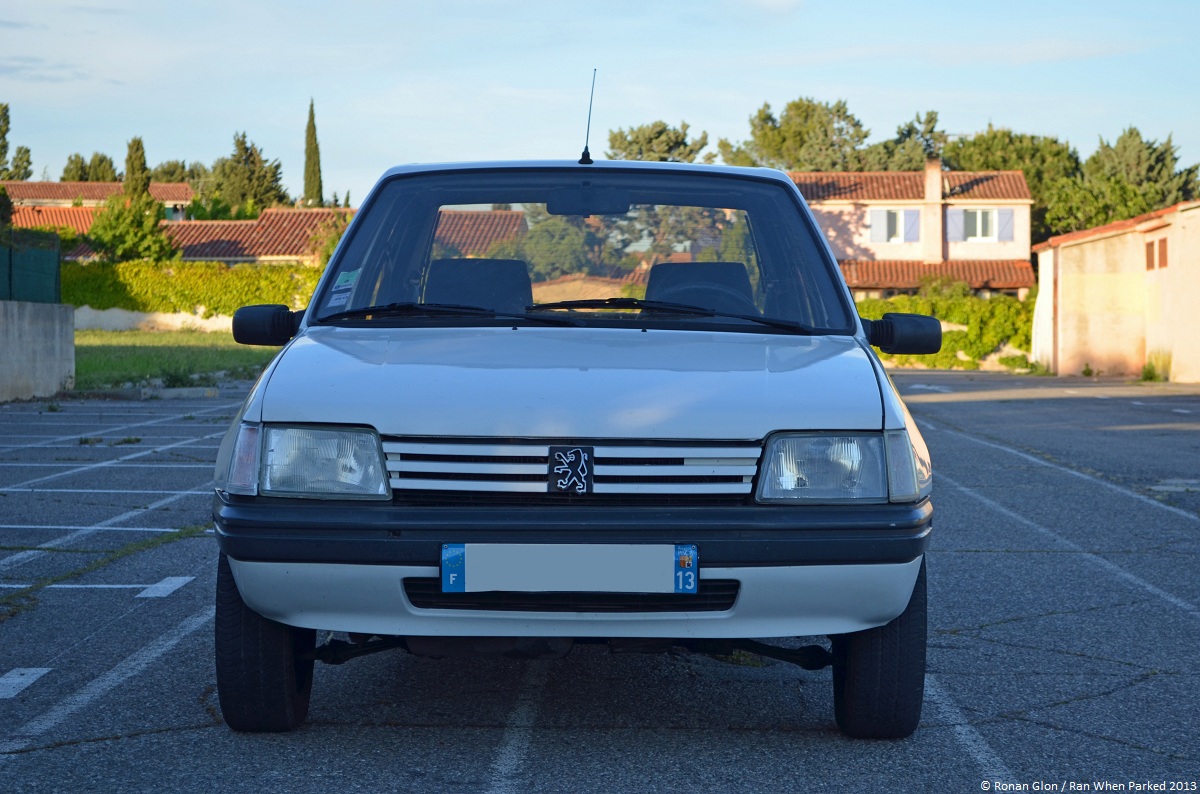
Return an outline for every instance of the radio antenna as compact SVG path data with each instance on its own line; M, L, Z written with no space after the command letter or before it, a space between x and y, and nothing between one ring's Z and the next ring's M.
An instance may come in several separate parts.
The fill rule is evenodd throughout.
M592 164L593 161L590 155L588 146L590 137L590 126L596 76L597 69L593 68L593 77L589 99L589 104L587 122L587 127L585 133L585 144L579 164Z

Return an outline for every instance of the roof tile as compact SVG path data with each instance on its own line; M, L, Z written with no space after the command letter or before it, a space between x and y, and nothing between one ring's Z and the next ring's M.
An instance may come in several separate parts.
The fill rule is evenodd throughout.
M914 261L888 260L843 260L838 263L850 289L915 289L920 287L923 281L930 278L947 278L968 283L972 289L1015 289L1033 287L1036 281L1031 263L1026 260L950 260L942 263L930 264Z
M1 183L14 203L48 201L68 203L78 199L88 202L104 202L109 196L123 192L123 182L81 182L5 181ZM188 204L195 194L187 183L150 183L150 193L157 201L167 204Z
M70 227L80 234L86 233L91 227L99 208L93 207L26 206L19 205L13 207L12 226L23 228L52 227Z
M810 204L830 201L921 201L924 197L924 172L790 172L790 176ZM975 172L943 171L943 196L948 199L985 200L1030 200L1030 195L1023 173L1018 171Z
M486 255L491 246L498 242L511 240L528 230L523 212L510 210L488 211L458 211L444 210L439 213L439 220L435 238L440 243L457 251L463 257L477 257Z

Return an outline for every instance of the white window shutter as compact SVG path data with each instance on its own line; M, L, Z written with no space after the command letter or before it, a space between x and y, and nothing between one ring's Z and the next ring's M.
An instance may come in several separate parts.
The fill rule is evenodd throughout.
M999 242L1010 242L1014 240L1014 210L1010 208L1002 208L997 211L998 227L997 236Z
M869 213L870 235L870 241L874 243L887 242L887 221L886 210L878 209L871 209Z
M951 208L946 211L946 239L950 242L961 242L965 240L964 219L964 210L960 208Z
M904 211L904 227L903 238L904 242L918 242L920 239L920 210L908 209Z

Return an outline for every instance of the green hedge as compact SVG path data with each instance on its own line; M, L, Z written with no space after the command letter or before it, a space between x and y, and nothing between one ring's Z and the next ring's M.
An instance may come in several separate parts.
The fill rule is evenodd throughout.
M942 284L932 284L916 296L901 295L888 299L863 299L857 305L860 316L869 319L879 319L886 312L908 312L933 316L947 323L966 326L966 330L949 330L944 332L942 350L935 355L915 356L881 354L881 358L900 366L915 364L936 368L978 369L981 360L999 350L1005 343L1025 352L1031 351L1032 322L1036 293L1032 292L1025 302L1006 296L983 298L972 295L967 284ZM1004 357L1000 362L1011 369L1021 364L1016 357ZM959 354L959 350L966 355L966 361Z
M77 306L88 306L98 310L116 308L145 312L184 313L208 317L216 315L232 315L238 307L253 304L285 304L297 309L307 305L322 269L301 265L240 264L230 266L219 262L166 262L132 261L111 264L64 262L62 266L62 301Z

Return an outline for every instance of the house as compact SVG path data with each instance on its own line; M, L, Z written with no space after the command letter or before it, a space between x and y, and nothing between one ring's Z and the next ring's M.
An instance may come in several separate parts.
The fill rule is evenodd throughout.
M182 260L225 262L229 264L248 263L280 263L311 262L314 258L312 239L322 226L338 215L352 215L354 210L329 208L307 209L276 207L265 209L256 220L223 220L163 222L163 228L180 248Z
M1035 309L1032 344L1034 359L1058 375L1091 373L1138 375L1148 363L1159 373L1176 382L1200 382L1200 268L1200 201L1189 201L1130 219L1050 238L1033 249L1038 259L1039 300Z
M1023 299L1036 281L1030 261L1032 199L1021 171L970 172L944 171L939 158L930 158L923 172L794 172L790 174L821 224L855 298L882 297L916 292L926 278L946 278L966 282L979 294L1010 294Z
M5 181L0 183L7 191L15 207L53 207L68 208L73 206L88 208L102 207L108 198L123 191L124 185L120 182L59 182ZM165 206L168 220L182 220L195 193L187 183L161 183L151 182L149 190L152 197Z

